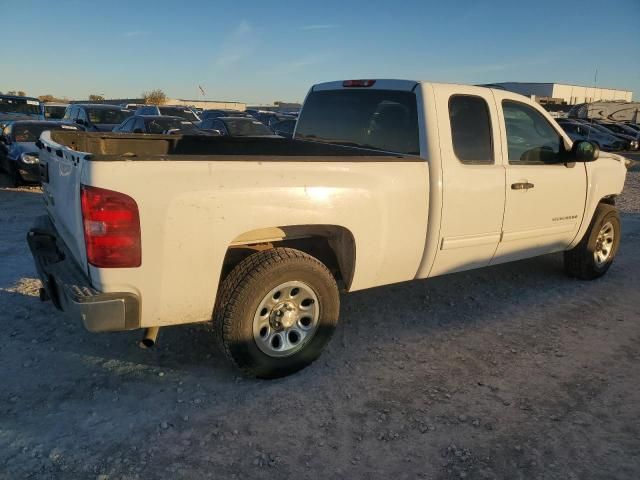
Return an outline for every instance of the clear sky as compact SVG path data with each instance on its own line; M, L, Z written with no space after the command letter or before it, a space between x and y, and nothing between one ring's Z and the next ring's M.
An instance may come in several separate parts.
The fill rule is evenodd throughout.
M508 81L559 82L592 85L597 68L597 85L634 90L634 99L640 98L640 0L516 0L366 1L338 0L294 1L176 0L136 1L0 0L1 29L0 91L23 90L34 96L45 94L85 99L90 93L104 94L107 98L136 97L143 91L160 87L172 98L198 98L198 84L204 87L207 99L270 103L276 100L301 101L310 85L323 81L353 78L403 78L468 83Z

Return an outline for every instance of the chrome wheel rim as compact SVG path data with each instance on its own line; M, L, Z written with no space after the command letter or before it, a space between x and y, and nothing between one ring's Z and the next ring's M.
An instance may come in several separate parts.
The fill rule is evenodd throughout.
M292 355L301 350L311 339L318 329L319 309L318 297L310 286L300 281L290 281L279 285L266 294L258 306L255 313L253 323L253 335L255 343L262 352L272 357L283 357Z
M602 227L598 235L594 252L594 260L597 266L603 266L610 258L613 250L614 240L614 228L612 222L607 222Z

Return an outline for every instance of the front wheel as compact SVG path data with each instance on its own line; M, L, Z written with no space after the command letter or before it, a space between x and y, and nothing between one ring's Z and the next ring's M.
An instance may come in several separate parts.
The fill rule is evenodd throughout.
M298 250L287 248L276 248L251 254L235 267L222 284L214 318L214 326L219 340L228 358L247 375L262 378L277 378L293 373L309 365L319 356L333 334L339 315L339 292L334 278L325 265L318 260Z
M570 276L585 280L592 280L605 274L611 265L618 250L621 234L619 214L614 206L600 203L597 207L590 225L582 240L572 249L564 253L564 260L565 270Z

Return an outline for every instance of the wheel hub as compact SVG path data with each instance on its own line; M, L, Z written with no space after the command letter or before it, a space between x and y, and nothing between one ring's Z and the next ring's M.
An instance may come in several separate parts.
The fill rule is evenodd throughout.
M296 306L289 302L284 302L275 306L270 313L269 322L270 326L276 331L280 331L291 328L296 322L298 317Z
M613 250L614 242L614 235L615 235L613 226L610 222L606 222L602 227L598 235L594 250L594 260L597 266L603 266L610 258Z
M319 322L320 308L317 295L311 287L304 282L296 281L290 281L279 285L267 293L257 307L253 322L253 337L258 348L267 355L274 357L282 357L292 355L302 349L310 340L316 332Z

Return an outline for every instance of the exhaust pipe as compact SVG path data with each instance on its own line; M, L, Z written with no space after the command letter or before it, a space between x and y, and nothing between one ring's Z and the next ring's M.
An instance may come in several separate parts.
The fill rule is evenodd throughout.
M159 331L159 327L150 327L145 330L144 338L139 342L138 346L143 349L147 349L152 347L155 345L156 341Z

